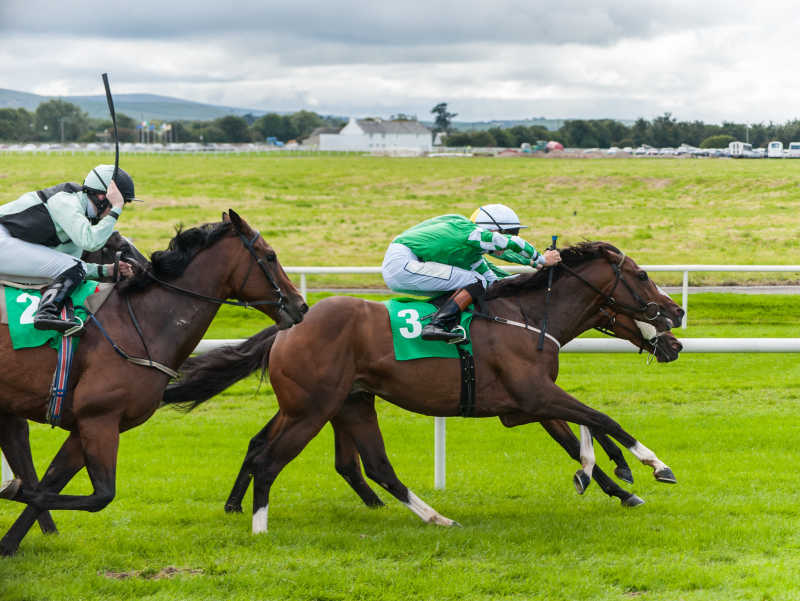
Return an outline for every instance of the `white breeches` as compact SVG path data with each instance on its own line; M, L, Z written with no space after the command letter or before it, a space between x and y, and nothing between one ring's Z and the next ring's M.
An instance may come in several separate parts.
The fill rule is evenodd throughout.
M486 276L476 272L441 263L420 261L409 248L404 245L393 243L388 248L382 264L382 275L387 286L394 291L406 293L437 293L455 290L480 281L485 288L488 284Z
M18 239L10 235L4 226L0 225L0 279L10 280L15 282L37 284L48 283L78 262L83 262L72 256L42 245L34 244Z

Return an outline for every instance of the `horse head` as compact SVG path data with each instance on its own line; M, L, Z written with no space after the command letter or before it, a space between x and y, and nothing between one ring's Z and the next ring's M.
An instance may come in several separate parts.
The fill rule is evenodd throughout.
M231 208L227 213L222 213L223 222L231 223L242 243L245 257L233 271L229 280L235 295L241 300L254 302L253 306L273 318L279 329L286 329L297 323L301 322L308 307L300 293L288 277L277 258L277 254L258 232Z

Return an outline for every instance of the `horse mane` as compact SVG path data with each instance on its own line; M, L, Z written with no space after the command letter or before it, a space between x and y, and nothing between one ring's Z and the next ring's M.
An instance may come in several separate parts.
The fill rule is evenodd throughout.
M504 297L514 296L523 292L533 290L545 288L548 282L548 270L540 270L535 272L521 274L515 277L504 278L497 280L487 289L486 300ZM600 241L585 241L575 245L559 250L562 262L569 267L573 267L590 260L598 258L602 255L603 250L609 250L616 253L620 252L617 248L608 243ZM564 274L564 270L554 269L553 274L553 281L557 281Z
M162 280L172 280L183 274L185 270L199 252L211 246L229 233L233 226L230 222L217 222L203 225L184 230L181 225L176 227L176 234L169 243L167 250L152 252L148 269L120 283L118 287L120 293L125 294L146 289L154 282L150 274Z

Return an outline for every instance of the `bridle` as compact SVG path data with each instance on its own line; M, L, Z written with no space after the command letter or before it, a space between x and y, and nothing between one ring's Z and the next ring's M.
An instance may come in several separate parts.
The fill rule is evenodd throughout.
M661 306L652 301L647 302L635 291L622 274L622 269L626 256L624 252L620 251L620 258L618 262L608 260L615 275L615 279L610 291L606 293L586 279L573 269L562 263L558 263L552 268L560 267L590 288L603 298L601 305L613 310L619 310L642 315L649 321L654 321L661 316ZM620 302L614 297L614 293L621 282L637 303L639 307Z
M607 319L606 324L595 326L594 329L605 335L615 338L620 338L614 328L618 328L631 333L639 339L639 354L645 351L645 347L650 346L647 350L648 354L648 365L658 354L658 349L662 339L657 335L648 340L640 329L631 327L617 322L617 314L610 310L608 310L604 307L600 307L600 311Z
M254 238L248 239L242 232L237 232L240 239L266 278L278 300L236 301L204 295L175 285L158 278L150 271L146 272L147 276L155 282L164 287L180 294L222 305L222 304L245 307L254 307L268 305L276 305L279 311L284 311L288 300L279 286L262 259L258 255L254 247L255 244L261 236L259 231L255 230ZM244 279L238 290L242 290L248 281L253 266L251 262Z

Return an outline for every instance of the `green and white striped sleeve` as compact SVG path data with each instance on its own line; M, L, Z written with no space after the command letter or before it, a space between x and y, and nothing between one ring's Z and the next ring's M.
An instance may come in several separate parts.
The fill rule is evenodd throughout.
M527 259L526 265L532 262L539 264L544 264L544 257L529 243L520 237L515 235L507 235L477 227L468 235L468 243L486 252L511 251Z

